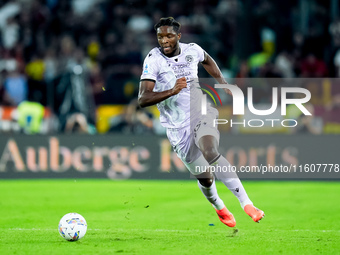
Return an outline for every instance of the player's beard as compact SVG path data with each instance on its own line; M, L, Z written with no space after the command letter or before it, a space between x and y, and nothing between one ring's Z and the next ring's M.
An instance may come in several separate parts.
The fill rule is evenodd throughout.
M178 43L173 47L169 46L165 47L162 47L162 53L168 57L172 57L175 56L176 51L177 52L179 53L179 45Z

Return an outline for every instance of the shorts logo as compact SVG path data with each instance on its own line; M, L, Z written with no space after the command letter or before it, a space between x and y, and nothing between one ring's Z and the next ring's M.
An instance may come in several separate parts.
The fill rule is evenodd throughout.
M197 132L201 126L201 122L200 120L194 129L194 137L197 137Z
M190 63L193 61L193 57L190 55L186 55L185 60Z

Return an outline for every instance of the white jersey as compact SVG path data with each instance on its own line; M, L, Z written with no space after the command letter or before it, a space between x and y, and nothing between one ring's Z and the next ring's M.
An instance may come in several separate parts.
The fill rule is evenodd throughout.
M201 100L203 95L198 82L198 63L204 61L204 51L201 47L194 43L187 44L183 43L179 43L180 50L180 54L174 57L169 58L162 54L159 48L152 49L144 60L143 68L143 72L141 76L141 80L146 79L150 79L155 81L154 92L160 92L173 88L177 79L185 77L187 81L187 88L182 89L179 94L172 96L165 100L157 104L157 106L160 112L160 121L163 126L167 128L180 128L190 125L190 114L197 115L201 115Z

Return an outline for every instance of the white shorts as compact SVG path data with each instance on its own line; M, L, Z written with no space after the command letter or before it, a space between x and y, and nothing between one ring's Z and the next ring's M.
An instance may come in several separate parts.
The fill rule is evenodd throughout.
M219 141L220 137L220 134L217 127L218 126L214 127L214 121L218 115L217 110L213 108L213 111L206 115L201 117L199 120L195 121L190 125L182 128L167 128L167 136L174 150L185 165L188 169L193 175L197 175L202 173L195 170L197 166L204 167L208 167L209 163L205 159L201 151L200 151L198 143L201 137L208 135L213 136Z

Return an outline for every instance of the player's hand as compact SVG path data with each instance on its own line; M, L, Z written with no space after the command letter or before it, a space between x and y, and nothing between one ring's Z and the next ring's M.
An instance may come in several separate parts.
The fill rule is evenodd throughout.
M232 95L231 91L228 89L225 88L223 89L227 94Z
M232 92L228 89L225 88L223 89L227 94L232 95ZM238 86L235 84L229 84L227 85Z
M175 95L179 93L182 89L187 87L187 84L186 79L187 78L183 77L179 79L178 79L175 84L175 85L172 89L172 94Z

